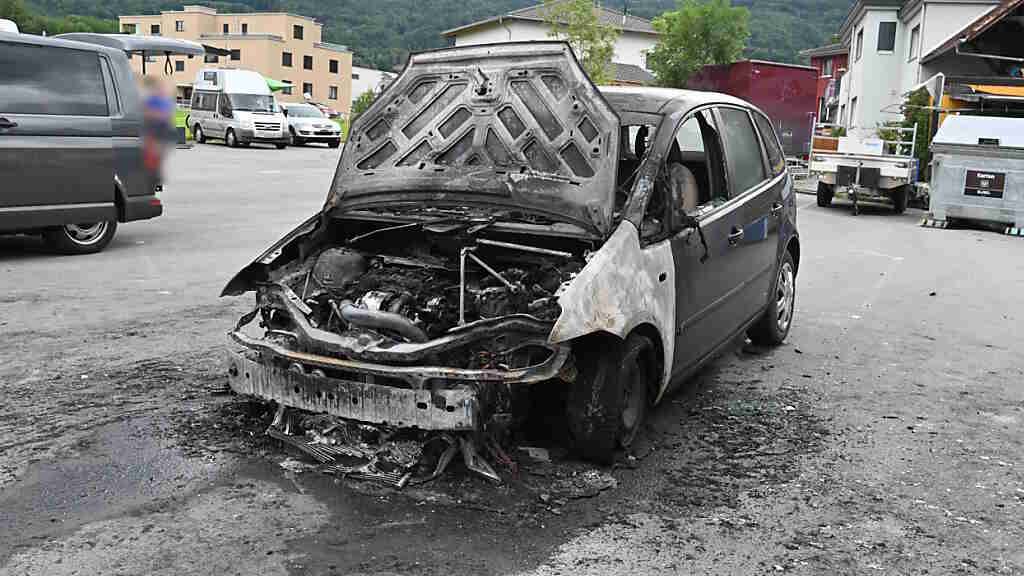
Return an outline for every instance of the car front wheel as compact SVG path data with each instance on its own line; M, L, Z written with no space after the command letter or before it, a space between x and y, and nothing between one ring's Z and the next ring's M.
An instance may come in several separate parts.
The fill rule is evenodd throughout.
M197 123L194 125L193 132L193 137L196 142L201 144L206 142L206 138L201 125Z
M45 241L55 250L64 254L86 254L100 252L108 245L114 236L117 228L117 221L103 221L99 222L70 224L47 230L44 234Z
M769 346L782 344L788 335L793 319L795 304L796 280L796 266L788 249L784 254L778 273L769 305L763 316L748 331L748 335L754 344L765 346Z
M239 142L235 134L235 133L232 129L228 129L225 135L225 144L230 147L235 148L239 146Z
M655 376L656 365L651 362L653 347L650 339L634 333L624 341L609 335L600 335L589 338L575 352L579 373L571 388L567 404L567 417L572 451L584 459L603 464L613 463L616 448L629 448L645 418L650 401L651 382Z

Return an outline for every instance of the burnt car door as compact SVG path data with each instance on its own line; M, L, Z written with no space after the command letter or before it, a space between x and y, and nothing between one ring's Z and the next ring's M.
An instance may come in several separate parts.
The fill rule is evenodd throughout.
M676 343L673 364L673 376L681 376L704 359L729 338L741 321L736 302L744 276L735 242L737 229L742 229L743 217L741 206L729 196L729 182L717 118L712 107L690 113L680 124L666 162L667 168L680 163L691 176L697 191L696 206L687 207L701 229L688 227L678 232L673 239L673 257L676 269Z
M741 274L736 287L735 312L730 314L731 326L736 329L758 315L767 304L778 254L780 214L783 208L781 194L784 177L771 176L762 142L755 127L749 110L736 106L721 106L717 110L730 183L730 195L739 219L730 231L730 248L734 253Z

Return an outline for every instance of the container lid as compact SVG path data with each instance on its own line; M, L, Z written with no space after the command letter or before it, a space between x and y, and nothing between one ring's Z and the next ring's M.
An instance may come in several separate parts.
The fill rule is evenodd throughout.
M1024 118L991 117L973 116L950 116L944 122L937 132L933 140L933 144L968 145L975 146L979 145L994 146L1005 148L1024 148Z

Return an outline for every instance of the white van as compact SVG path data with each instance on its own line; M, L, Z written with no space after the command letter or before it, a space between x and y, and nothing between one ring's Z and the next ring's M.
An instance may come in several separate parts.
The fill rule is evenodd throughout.
M264 77L257 72L246 70L203 69L197 73L193 89L191 108L187 121L195 140L201 143L211 138L222 139L230 147L247 146L254 142L272 143L280 150L288 145L288 133L286 119L277 105Z

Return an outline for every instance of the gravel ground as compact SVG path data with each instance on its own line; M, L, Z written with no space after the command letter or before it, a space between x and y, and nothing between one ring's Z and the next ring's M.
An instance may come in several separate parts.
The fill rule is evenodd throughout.
M808 195L799 197L804 253L798 281L798 313L788 345L770 351L737 345L654 411L631 460L604 471L564 460L555 448L550 463L520 458L520 469L501 486L484 483L457 469L436 483L400 492L321 475L260 433L269 415L260 404L221 394L225 333L251 304L248 298L218 299L219 289L237 269L322 204L338 152L325 149L232 149L203 145L173 157L164 218L123 226L106 253L76 258L51 256L30 238L0 239L0 388L7 414L0 426L0 574L776 574L1024 574L1024 441L1024 356L1021 349L1024 272L1021 240L983 231L921 229L919 211L897 217L880 208L855 217L841 206L821 210Z

